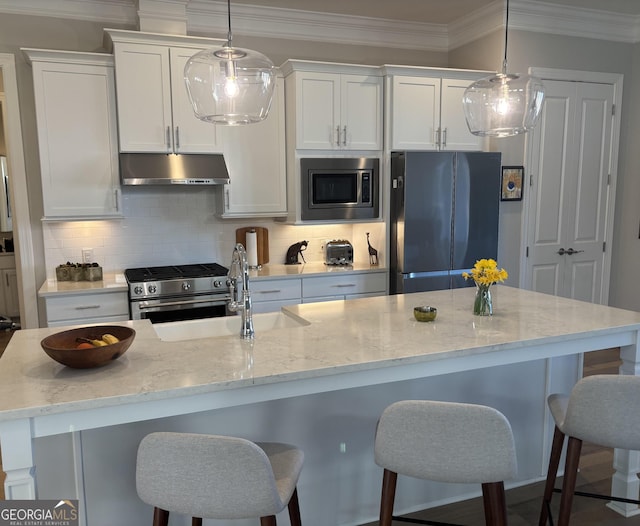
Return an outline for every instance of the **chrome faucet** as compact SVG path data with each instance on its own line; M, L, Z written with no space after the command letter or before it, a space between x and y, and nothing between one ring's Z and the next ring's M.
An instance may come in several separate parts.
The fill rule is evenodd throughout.
M228 309L232 312L241 312L242 320L241 332L240 335L242 339L253 339L255 334L253 325L252 314L252 301L249 288L249 268L246 251L244 247L241 243L237 243L234 248L231 265L228 275L229 279L230 298ZM240 301L238 282L241 278L242 285L242 298Z

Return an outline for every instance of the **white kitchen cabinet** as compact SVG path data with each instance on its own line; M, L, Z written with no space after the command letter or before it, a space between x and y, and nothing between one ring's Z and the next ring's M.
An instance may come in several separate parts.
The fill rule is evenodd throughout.
M464 91L475 80L488 74L488 72L460 72L460 70L433 70L429 68L414 68L411 75L391 74L387 83L390 92L388 117L390 121L390 150L424 150L479 151L483 150L486 142L483 138L471 134L466 123L462 103ZM462 78L450 78L442 75L458 72Z
M32 65L44 211L44 219L63 220L122 217L120 193L113 63L113 57L105 54L23 49Z
M379 68L363 66L328 64L305 61L288 61L282 66L286 76L287 104L287 113L293 116L289 123L294 127L295 149L328 150L382 150L383 96L383 84Z
M55 327L69 325L127 321L129 317L129 307L127 291L68 294L45 297L47 327Z
M15 256L12 254L0 254L0 316L17 317L20 315L18 286L17 277L17 272L15 266Z
M219 126L225 160L230 177L230 183L219 188L218 196L217 213L224 218L259 217L278 217L287 215L286 162L284 92L284 80L278 76L271 108L268 117L262 122L246 126Z
M278 311L284 306L302 303L302 280L299 278L284 278L278 279L254 280L250 282L250 288L254 312L257 313Z
M302 281L302 302L307 303L340 299L352 299L382 295L387 295L387 271L376 272L356 273L347 272L343 274L311 277L304 277Z
M207 47L220 47L224 40L187 37L181 38L127 31L107 30L114 46L120 146L121 152L196 153L219 153L221 149L216 126L196 118L189 100L184 79L184 66L191 56Z

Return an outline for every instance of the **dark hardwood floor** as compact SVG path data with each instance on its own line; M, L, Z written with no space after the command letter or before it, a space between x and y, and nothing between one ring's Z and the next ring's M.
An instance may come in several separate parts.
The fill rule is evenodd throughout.
M613 450L584 443L582 451L577 486L578 490L592 493L609 494L611 485ZM507 490L506 498L508 509L508 526L534 526L538 525L544 482ZM571 524L577 526L640 526L640 515L626 519L608 508L605 501L576 496L572 509ZM477 498L411 514L410 517L469 526L485 526L482 499ZM620 363L618 348L585 354L584 376L595 374L616 374ZM560 494L555 494L552 503L553 517L557 517ZM377 521L363 526L378 526ZM555 486L560 487L561 477ZM406 524L394 521L394 525Z

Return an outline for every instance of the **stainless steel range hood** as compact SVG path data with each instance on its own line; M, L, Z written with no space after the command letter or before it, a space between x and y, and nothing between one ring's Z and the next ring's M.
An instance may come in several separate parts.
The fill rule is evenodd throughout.
M230 183L229 176L223 154L181 154L143 153L120 153L120 168L122 184L127 185L214 185Z

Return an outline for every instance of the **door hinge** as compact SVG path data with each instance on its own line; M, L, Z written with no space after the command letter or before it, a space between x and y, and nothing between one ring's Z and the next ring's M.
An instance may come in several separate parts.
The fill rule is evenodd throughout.
M606 242L607 241L603 242L603 252L607 251L606 250Z
M527 257L528 259L529 255L529 248L527 245L526 250L525 257Z

